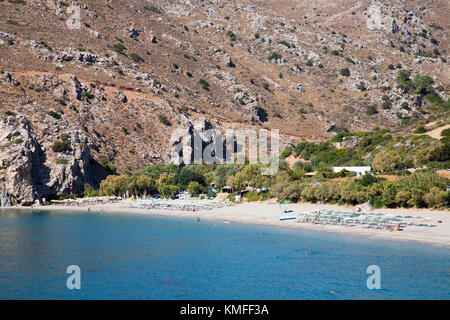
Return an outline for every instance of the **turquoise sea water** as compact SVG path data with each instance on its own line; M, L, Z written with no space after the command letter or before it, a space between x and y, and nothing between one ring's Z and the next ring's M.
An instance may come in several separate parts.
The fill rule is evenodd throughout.
M95 214L48 211L26 211L0 210L0 299L450 299L450 249L400 241L390 241L315 231L208 221L197 222L195 218L173 218L127 214ZM67 290L66 285L68 265L78 265L81 269L81 290ZM366 270L369 265L378 265L381 270L381 290L368 290L366 284L368 276Z

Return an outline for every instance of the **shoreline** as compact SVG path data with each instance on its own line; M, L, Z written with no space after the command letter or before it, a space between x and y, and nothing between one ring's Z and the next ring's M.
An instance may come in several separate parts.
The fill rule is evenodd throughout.
M55 205L36 207L32 209L37 210L86 211L90 208L90 213L111 213L140 214L164 217L168 216L182 218L202 219L215 221L262 225L267 225L330 232L369 237L387 240L396 240L411 241L435 246L450 247L450 211L435 211L423 209L374 209L374 213L382 213L400 215L419 215L432 222L443 221L435 227L428 227L408 226L402 231L391 231L363 228L359 226L323 225L304 223L299 223L294 220L279 221L280 209L278 203L260 202L252 202L208 210L188 211L149 209L127 207L119 203L112 203L81 206L65 206ZM304 211L321 210L336 210L349 211L349 207L336 205L303 203L299 204L290 204L289 209L294 210L293 214L296 215ZM13 207L9 209L31 210L29 207Z

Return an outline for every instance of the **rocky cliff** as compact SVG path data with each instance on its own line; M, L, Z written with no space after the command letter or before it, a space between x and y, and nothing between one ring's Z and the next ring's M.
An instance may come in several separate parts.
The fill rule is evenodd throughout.
M44 137L35 132L29 121L23 115L9 115L0 125L0 206L23 205L31 205L53 196L65 194L81 194L86 183L98 188L98 182L108 174L108 170L103 167L92 158L86 136L77 130L66 130L62 133L56 132L45 132L46 136ZM49 141L57 141L50 145Z

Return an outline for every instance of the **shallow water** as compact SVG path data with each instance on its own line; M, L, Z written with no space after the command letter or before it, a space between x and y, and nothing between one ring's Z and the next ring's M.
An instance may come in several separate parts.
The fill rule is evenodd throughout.
M127 214L96 214L50 211L27 211L0 210L0 299L450 299L450 249L402 241L385 240L307 230L217 222L187 218L173 218ZM81 290L68 290L66 286L68 265L78 265L81 269ZM369 265L378 265L381 270L381 290L369 290L366 285L368 275L365 271Z

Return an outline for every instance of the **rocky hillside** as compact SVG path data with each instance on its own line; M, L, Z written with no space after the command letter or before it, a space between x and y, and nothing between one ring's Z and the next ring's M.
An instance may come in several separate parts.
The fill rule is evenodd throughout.
M194 127L236 128L247 127L280 129L284 145L300 141L326 140L342 130L367 131L376 125L392 129L402 134L419 124L448 119L448 101L450 73L448 52L449 4L447 0L417 1L383 0L302 1L212 0L147 1L143 0L109 1L0 0L0 204L29 204L44 197L82 192L85 182L97 187L100 179L112 172L132 171L153 163L170 161L171 135L174 131L191 132ZM71 4L80 7L80 29L69 28L74 11L67 12Z

